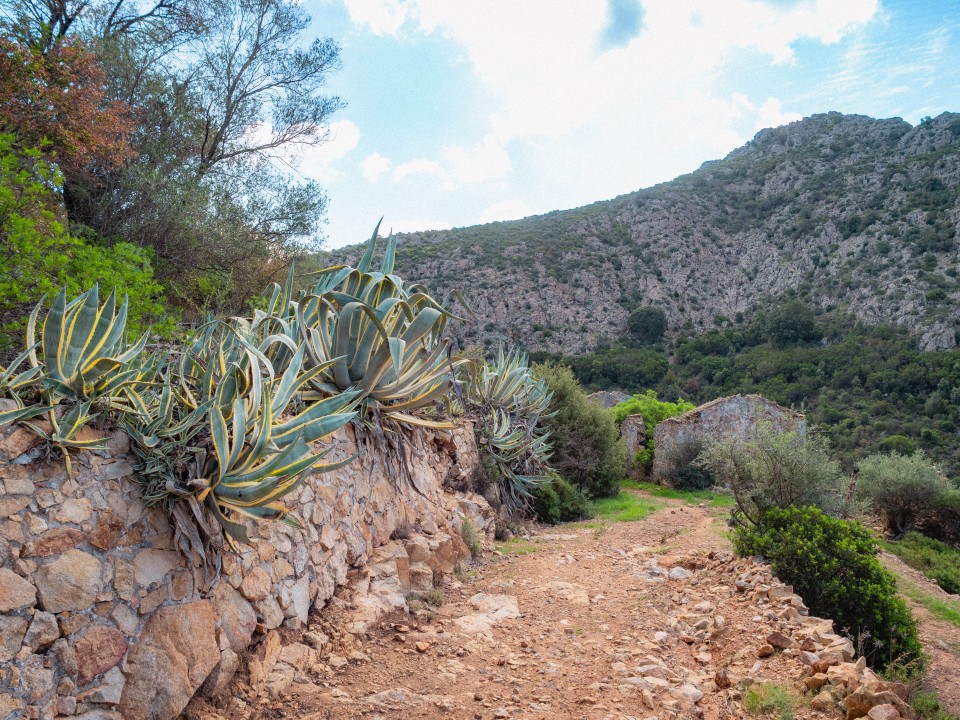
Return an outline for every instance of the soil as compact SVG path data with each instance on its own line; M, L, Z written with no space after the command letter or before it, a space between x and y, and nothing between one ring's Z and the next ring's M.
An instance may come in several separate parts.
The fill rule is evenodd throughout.
M907 601L920 626L920 637L928 657L928 669L925 682L928 687L936 692L942 707L954 715L960 715L960 628L950 622L934 617L926 607L906 596ZM880 561L900 579L912 584L925 594L960 608L960 596L947 593L920 572L908 566L892 553L882 552Z
M771 633L786 626L766 588L776 584L765 567L745 560L732 561L724 511L680 501L645 497L663 508L638 522L576 524L543 530L529 539L507 543L444 585L441 606L386 617L362 638L336 634L349 610L333 603L310 629L324 629L333 636L333 650L310 672L299 673L289 689L273 698L236 681L229 697L192 707L194 717L295 718L302 720L524 719L647 720L673 718L749 718L744 706L746 689L757 682L780 686L793 697L797 719L842 718L839 708L815 710L801 680L807 675L795 649L769 654L762 649ZM958 628L930 618L923 608L915 607L933 661L931 680L947 705L958 711ZM733 587L745 570L756 578L748 591ZM694 639L683 629L706 623L710 627ZM928 590L928 580L905 568L912 581Z

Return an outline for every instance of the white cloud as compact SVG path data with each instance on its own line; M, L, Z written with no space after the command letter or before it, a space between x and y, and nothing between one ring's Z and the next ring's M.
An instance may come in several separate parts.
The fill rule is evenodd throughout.
M532 215L533 212L527 204L520 200L516 199L509 199L489 206L481 212L477 222L484 223L519 219Z
M505 149L492 134L488 134L482 141L471 148L453 147L447 150L446 157L451 165L451 175L458 184L465 184L480 182L490 179L503 177L510 171L511 167L510 159Z
M431 176L443 179L446 175L444 169L437 162L423 158L417 158L396 166L394 170L392 176L395 181L402 181L412 176L421 175Z
M377 35L387 35L396 33L404 24L413 8L411 3L400 0L343 0L352 21L359 25L364 26Z
M379 182L392 169L392 161L388 158L378 153L373 153L365 158L362 164L362 175L368 182L375 183Z
M514 210L499 202L469 222L580 205L668 179L696 168L703 160L719 157L748 139L760 128L800 119L777 98L734 95L723 72L746 57L764 69L796 63L794 46L802 40L833 44L855 34L870 21L883 19L879 0L643 0L643 26L634 37L603 52L598 50L607 20L607 0L344 0L354 23L378 35L400 34L406 42L418 35L441 37L455 44L488 94L489 110L488 126L470 139L396 165L364 161L364 176L402 181L417 178L446 191L470 185L472 192L487 192L486 202L503 195L504 182L512 183ZM928 39L932 51L939 49L939 35ZM855 48L848 62L854 66L859 60Z

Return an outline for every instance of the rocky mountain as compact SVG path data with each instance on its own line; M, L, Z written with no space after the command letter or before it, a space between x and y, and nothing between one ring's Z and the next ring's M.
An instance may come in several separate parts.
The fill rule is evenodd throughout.
M630 311L648 304L665 310L672 331L706 329L748 316L759 300L788 293L822 309L844 306L868 323L897 322L919 336L921 349L955 348L960 318L960 114L946 113L913 127L902 119L877 119L831 112L760 132L743 147L676 180L591 205L510 222L403 235L400 239L398 272L422 281L439 294L457 288L468 298L477 317L464 327L462 342L489 345L506 340L533 350L570 353L588 352L603 340L623 336Z

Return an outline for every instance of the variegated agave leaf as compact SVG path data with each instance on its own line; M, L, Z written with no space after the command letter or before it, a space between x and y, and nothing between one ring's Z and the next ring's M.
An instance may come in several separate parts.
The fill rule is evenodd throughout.
M147 339L147 333L131 346L126 342L125 333L128 304L126 296L118 309L116 305L116 289L100 307L97 285L68 303L64 290L56 296L44 320L40 344L43 356L44 384L56 403L61 399L70 399L82 402L120 395L123 387L144 381L144 364L141 359ZM27 345L34 345L33 324L28 326Z
M42 368L36 365L19 372L20 366L24 364L35 350L36 345L30 347L13 360L6 368L0 366L0 396L5 396L14 402L14 407L0 412L0 427L15 421L28 419L42 414L47 411L47 406L37 403L25 404L21 396L24 391L35 385L42 376Z
M354 387L364 393L364 408L407 424L446 428L453 427L450 423L420 418L412 413L446 397L452 385L452 370L460 361L449 358L449 343L443 337L447 322L455 317L420 286L405 287L402 279L392 273L396 248L395 238L389 238L381 272L369 271L378 237L376 229L357 268L335 267L318 272L319 278L312 294L301 298L297 305L298 325L312 365L338 358L312 383L318 397Z

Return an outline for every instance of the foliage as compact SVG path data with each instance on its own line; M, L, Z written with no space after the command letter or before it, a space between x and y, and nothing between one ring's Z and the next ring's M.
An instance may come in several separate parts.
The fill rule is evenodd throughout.
M482 554L483 547L472 521L468 518L464 517L461 532L462 539L470 551L472 556L476 557Z
M628 330L633 338L644 344L652 344L662 340L667 330L667 319L663 309L645 306L633 310L628 317Z
M810 307L799 301L789 301L772 309L766 319L768 337L773 344L780 347L811 342L817 340L819 336L816 326L814 313Z
M755 429L750 438L744 441L732 438L710 441L702 451L700 461L704 467L710 470L719 483L731 487L736 498L739 511L751 522L758 523L766 511L794 506L814 506L833 513L840 509L843 490L842 477L839 464L830 458L828 442L815 432L777 434L769 424L760 424Z
M884 547L898 556L907 564L933 580L945 591L960 596L960 551L944 543L916 532L909 532L900 541L884 543Z
M642 416L646 432L647 442L645 448L639 451L639 457L635 459L642 467L648 468L652 462L655 450L654 445L654 430L657 424L661 421L693 410L695 406L691 403L680 398L676 402L660 401L653 390L648 390L643 393L635 395L614 407L613 412L618 425L628 416L638 414Z
M532 491L531 510L538 521L553 525L563 522L568 522L585 519L592 517L592 509L589 499L575 486L558 476L554 476L550 483L546 483L537 487Z
M664 473L662 478L670 487L685 490L704 490L714 485L714 479L710 470L698 461L704 445L697 440L689 440L680 443L667 454Z
M249 543L246 528L230 516L285 520L295 524L278 500L297 487L307 472L337 469L354 458L324 465L318 464L327 451L315 452L308 444L329 435L356 416L350 409L359 395L355 390L310 404L290 416L287 409L319 369L303 370L304 347L300 346L282 374L277 373L264 354L273 343L285 342L277 336L267 339L257 348L224 323L210 323L168 368L162 393L138 402L139 413L130 413L123 423L131 434L139 460L138 472L146 505L162 504L172 513L177 500L186 499L194 507L204 502L212 515L233 539Z
M952 488L943 474L941 468L920 453L909 455L892 454L873 454L860 462L857 495L883 516L886 527L898 536L914 528L918 521L930 513L939 499Z
M625 451L611 412L590 401L568 368L553 364L537 365L534 374L545 382L553 396L550 415L541 420L542 427L550 433L552 448L551 465L564 479L576 486L590 498L615 496L625 473Z
M535 376L529 366L527 356L515 350L507 354L501 349L496 360L490 363L476 360L464 364L462 368L463 401L475 419L475 430L482 459L492 470L499 498L510 509L516 512L534 500L535 490L551 482L551 457L550 430L542 428L542 423L550 417L552 394L545 381Z
M297 302L295 331L303 338L312 366L322 368L310 382L322 397L356 387L362 395L365 409L409 423L451 427L449 423L428 422L409 414L446 397L451 386L454 364L449 357L449 341L443 337L447 322L452 315L420 285L405 287L403 280L392 274L396 240L389 239L381 271L369 272L379 230L379 223L368 245L368 250L356 268L335 266L321 271L312 293Z
M876 557L877 547L869 532L858 523L829 517L814 507L801 508L771 509L760 515L755 525L743 525L734 531L734 545L741 556L760 555L770 563L774 572L782 581L792 585L810 609L811 614L831 618L839 628L853 639L870 665L881 671L892 663L908 666L920 664L922 657L922 648L918 638L916 625L904 601L897 596L894 578L883 569Z
M344 103L324 91L326 82L339 67L339 46L329 38L303 39L310 19L300 3L289 0L216 0L202 3L161 1L144 7L122 0L108 7L99 2L48 3L41 0L22 0L0 18L5 40L0 53L0 114L27 144L46 138L65 177L66 219L111 246L120 240L152 253L153 265L171 300L193 321L210 311L239 313L269 280L282 273L293 257L319 245L327 199L315 182L293 180L300 149L324 142L329 136L329 120Z
M0 133L0 236L3 240L0 256L0 354L4 354L17 344L30 308L44 296L52 296L62 287L72 296L100 281L106 281L131 298L129 302L128 330L140 335L152 321L160 332L170 332L172 321L159 299L163 289L154 279L149 252L122 242L109 247L91 243L70 234L58 218L60 202L60 173L37 149L20 147L12 135Z
M617 496L598 498L592 502L594 513L599 519L611 522L631 522L641 520L660 508L658 504L645 500L634 493L627 491L621 491Z
M911 707L915 710L920 720L960 720L957 715L951 713L942 707L935 693L928 691L917 693L917 694L910 698Z
M779 720L794 720L797 703L797 698L794 692L782 686L769 683L759 683L749 687L744 696L744 708L752 715L761 715L768 716L772 714Z
M132 129L130 109L125 103L109 99L108 79L88 46L78 38L63 39L49 48L0 36L0 127L15 128L21 141L30 146L43 146L65 174L81 177L93 163L115 169L134 154L127 141Z
M923 520L922 524L924 533L951 544L955 547L960 547L960 489L955 489L941 495L934 503L932 511Z
M894 434L886 437L877 444L877 451L881 453L894 453L906 456L913 455L916 451L916 444L909 438L898 434Z

